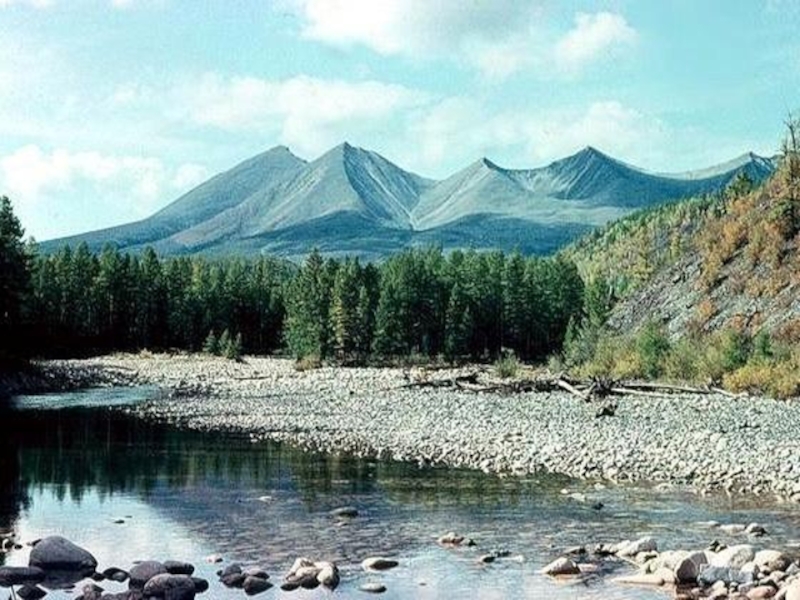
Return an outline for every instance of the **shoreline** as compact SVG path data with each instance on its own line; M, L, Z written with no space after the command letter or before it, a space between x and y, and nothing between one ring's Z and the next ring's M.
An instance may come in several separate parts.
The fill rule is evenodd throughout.
M116 355L103 357L39 363L44 372L95 373L101 385L157 385L169 393L130 410L143 418L163 421L198 430L246 433L254 443L268 438L316 451L335 452L512 475L549 471L580 479L680 485L702 493L718 491L764 495L800 502L800 460L796 441L800 435L800 415L792 403L767 399L685 394L659 398L619 397L614 416L597 418L597 403L585 403L566 393L480 393L435 387L407 387L410 382L446 380L479 370L481 379L493 380L492 368L469 366L455 369L330 367L298 372L290 359L246 357L242 363L202 355Z

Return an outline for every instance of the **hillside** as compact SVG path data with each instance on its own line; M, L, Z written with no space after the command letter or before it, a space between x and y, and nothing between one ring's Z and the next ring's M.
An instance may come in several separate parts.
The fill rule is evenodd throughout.
M122 250L140 251L150 245L162 254L250 255L268 253L293 258L304 257L314 246L333 256L348 254L376 260L407 247L433 244L448 249L462 248L519 250L525 254L549 254L596 227L625 216L635 209L720 190L741 172L759 182L773 171L772 160L749 154L723 165L688 174L665 175L649 173L589 148L544 167L525 170L505 169L485 157L442 181L430 180L403 169L376 153L343 143L310 163L296 157L285 147L277 147L209 180L147 219L135 223L42 243L45 252L85 241L93 251L110 242Z
M576 262L586 279L607 292L598 291L598 297L611 290L618 300L606 317L602 330L587 321L571 350L573 360L591 370L622 376L652 376L660 374L679 379L705 379L725 383L730 389L786 395L800 394L800 352L800 224L799 163L785 158L777 172L758 187L741 177L723 193L639 212L594 233L563 251Z

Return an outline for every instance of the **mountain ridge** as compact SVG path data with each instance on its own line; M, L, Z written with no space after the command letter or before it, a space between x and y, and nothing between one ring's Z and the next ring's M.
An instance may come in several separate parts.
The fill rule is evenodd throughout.
M443 180L433 180L404 169L377 153L343 142L310 162L299 158L284 146L276 146L209 179L145 220L41 243L45 251L86 241L94 250L109 242L134 252L150 244L164 254L225 254L267 252L298 258L317 245L338 253L337 239L348 240L341 248L365 258L382 258L386 253L422 243L437 243L446 248L519 249L526 253L549 253L579 232L590 230L639 208L721 190L741 171L760 182L774 170L774 160L748 153L722 165L696 171L694 176L653 174L616 159L591 146L542 167L508 170L485 156Z

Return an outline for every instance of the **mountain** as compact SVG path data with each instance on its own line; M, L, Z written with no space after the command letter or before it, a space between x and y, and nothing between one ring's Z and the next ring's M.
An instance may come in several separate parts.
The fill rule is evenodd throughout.
M343 143L310 163L294 156L286 147L277 147L209 180L147 219L127 225L43 243L45 251L84 241L96 249L108 242L136 252L149 244L164 254L247 254L267 252L295 258L304 256L315 246L331 254L355 254L372 260L411 245L438 244L446 248L487 248L518 249L525 253L550 253L586 232L639 208L722 190L738 173L746 173L755 181L761 181L775 169L772 160L749 154L720 166L691 173L672 175L652 174L608 156L591 147L544 167L526 170L505 169L485 157L444 180L434 181L406 171L378 154Z

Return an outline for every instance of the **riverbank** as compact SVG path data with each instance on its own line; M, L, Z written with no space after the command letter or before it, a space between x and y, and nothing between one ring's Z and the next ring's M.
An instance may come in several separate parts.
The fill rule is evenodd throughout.
M423 381L448 380L476 369L472 368L429 371L419 368L326 368L297 372L291 360L248 357L243 363L196 355L120 355L84 360L47 363L58 370L85 369L108 373L127 384L159 385L172 392L134 409L140 416L179 424L193 429L234 431L249 435L253 441L272 439L311 449L475 469L502 474L521 474L545 470L580 478L620 481L648 481L689 486L699 491L722 490L755 494L771 494L800 502L800 453L796 452L800 429L800 414L795 403L758 398L732 398L720 395L683 395L659 397L625 397L618 399L613 416L597 417L597 405L580 401L567 393L525 393L509 395L410 385ZM488 366L478 376L484 381L494 376Z

